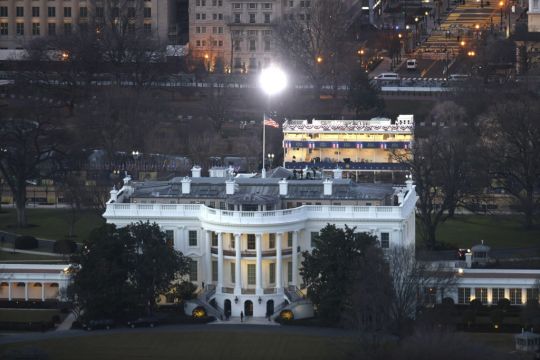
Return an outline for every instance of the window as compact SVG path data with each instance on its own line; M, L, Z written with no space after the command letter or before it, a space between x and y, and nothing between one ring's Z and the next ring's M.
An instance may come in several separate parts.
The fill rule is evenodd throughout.
M217 281L218 279L218 262L216 261L212 261L211 267L212 275L211 273L212 279L212 281Z
M48 17L55 17L56 15L56 8L54 7L48 7Z
M458 288L458 304L469 304L470 300L471 290L470 288Z
M250 13L249 16L249 23L253 24L254 23L256 22L256 14L252 13Z
M24 35L24 23L16 23L16 34L19 35Z
M151 34L152 30L152 24L148 23L144 23L146 24L143 24L143 30L145 34Z
M234 16L234 23L240 23L241 21L241 14L237 13L235 13Z
M24 15L24 8L22 7L16 7L16 16L19 17L23 17Z
M8 35L8 24L6 23L0 23L0 35Z
M0 9L0 17L7 17L8 15L8 7L6 6L1 6Z
M220 210L224 210L226 209L225 202L220 202L219 207Z
M274 284L275 282L276 268L276 264L274 263L270 263L269 266L269 283Z
M236 9L240 9L242 8L242 4L240 3L233 3L233 8Z
M255 3L250 3L248 4L249 8L250 9L257 9L257 4Z
M79 16L82 18L86 18L88 16L88 12L87 7L80 7L79 10Z
M231 281L232 283L236 283L236 279L235 278L236 274L235 263L231 263L230 266L230 275Z
M168 246L173 247L174 245L174 231L172 230L165 230L165 241Z
M104 18L104 7L96 7L95 9L95 13L96 17L102 18L103 16Z
M274 249L275 248L276 234L274 233L270 233L269 236L269 247L270 249Z
M190 281L197 281L198 279L198 264L197 260L191 259L190 264L190 269L189 273Z
M218 234L214 232L212 232L211 235L211 246L213 247L217 247L218 245Z
M481 302L483 304L487 304L487 288L475 288L475 298Z
M311 247L315 247L317 240L318 242L319 236L319 232L311 232L310 235L310 245Z
M256 51L256 40L249 40L249 50L252 51Z
M504 288L493 288L492 291L492 304L498 304L499 301L505 297L504 290Z
M431 288L428 287L424 288L424 300L425 304L429 304L434 305L436 302L437 289L435 288Z
M32 35L40 35L40 23L32 23Z
M232 249L236 249L235 246L235 238L236 237L232 236L230 238L230 248Z
M288 232L287 235L287 247L291 248L293 243L293 232Z
M510 303L513 305L521 305L522 303L522 289L520 288L511 288L510 291Z
M294 1L293 0L289 0L289 7L294 7Z
M271 43L270 39L265 39L264 42L264 51L271 51Z
M293 279L293 273L292 262L288 262L287 265L288 272L287 270L288 278L288 282L291 283Z
M389 247L389 234L390 233L385 232L381 233L381 248L386 249L390 248Z
M262 5L263 9L272 9L272 4L270 3L263 3Z
M271 21L270 13L265 13L264 16L264 22L265 24L269 24Z
M40 8L38 7L32 7L32 17L39 17L40 15Z
M256 265L254 264L248 264L247 267L247 279L248 285L255 285L256 283Z
M135 32L135 23L130 22L129 24L128 22L127 28L127 32L130 34L134 34Z
M151 8L149 7L145 7L143 12L144 18L151 18Z
M72 33L72 24L70 23L64 23L64 34L68 35Z
M241 49L240 44L240 40L234 40L234 50L236 51L240 51ZM240 60L239 58L236 59Z
M539 289L537 288L529 288L527 289L526 290L527 302L538 302L539 296Z
M197 231L195 230L190 230L188 233L188 244L190 247L194 247L197 246Z
M64 17L71 17L71 7L64 7Z
M254 234L248 234L247 237L247 249L250 250L254 250L256 247L256 238Z
M136 9L133 7L128 7L128 17L130 18L134 18L136 13Z

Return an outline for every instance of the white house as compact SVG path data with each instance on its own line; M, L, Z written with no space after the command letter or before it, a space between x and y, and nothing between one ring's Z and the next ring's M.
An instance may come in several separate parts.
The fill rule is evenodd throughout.
M417 197L411 180L402 188L386 184L361 184L341 178L341 170L336 170L332 179L293 180L285 178L291 173L281 168L266 178L233 176L228 171L225 177L200 177L200 167L193 167L191 177L175 178L169 181L132 182L127 176L121 190L113 190L104 215L108 223L124 226L137 221L156 222L166 232L168 241L178 250L192 258L191 280L205 289L203 299L211 303L222 313L238 316L242 310L246 316L262 317L273 314L289 304L301 300L298 289L302 287L299 271L302 259L301 252L312 248L314 239L328 222L340 226L356 227L356 232L369 232L379 237L382 248L415 244L414 210ZM215 176L221 172L210 172Z

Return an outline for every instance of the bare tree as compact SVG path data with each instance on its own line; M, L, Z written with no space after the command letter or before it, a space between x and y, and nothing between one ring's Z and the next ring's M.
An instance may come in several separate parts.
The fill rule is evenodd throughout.
M49 113L44 106L39 109L32 109L29 105L30 109L22 108L18 109L12 114L3 113L0 117L0 143L2 147L0 154L0 172L8 185L14 197L17 213L17 223L19 227L27 226L26 211L26 190L28 181L50 176L57 171L60 165L60 160L63 153L62 148L65 143L64 132L57 122L58 112Z
M395 326L395 330L398 335L402 336L407 322L415 318L417 307L431 300L424 296L428 290L428 295L432 295L434 291L442 291L454 286L456 282L455 274L441 265L436 265L433 263L424 263L415 259L415 246L407 247L398 247L389 250L388 259L394 294L389 312L389 316Z
M311 6L304 8L295 8L281 18L277 23L275 29L275 37L283 59L288 62L302 75L311 80L315 88L315 97L319 97L321 87L324 80L329 79L335 84L339 75L340 67L344 62L346 43L346 27L348 23L346 13L346 8L344 2L339 0L317 0L311 2Z
M540 208L540 198L537 193L540 186L540 158L537 153L540 148L540 125L538 97L534 95L517 93L518 94L506 94L505 100L496 105L490 113L482 119L481 123L483 131L482 138L485 149L485 158L490 165L490 170L495 179L493 187L504 191L515 199L518 205L518 210L524 214L525 227L529 229L533 227L534 219Z

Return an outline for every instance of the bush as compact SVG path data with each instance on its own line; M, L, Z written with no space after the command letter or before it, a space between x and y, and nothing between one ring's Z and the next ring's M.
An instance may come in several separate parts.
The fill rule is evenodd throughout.
M448 305L448 306L452 305L452 307L455 303L453 299L449 297L446 297L442 299L441 303L444 305Z
M501 309L495 308L495 309L491 311L490 316L491 323L492 325L498 327L496 328L500 328L503 322L504 318L504 313Z
M475 300L470 301L470 306L472 310L476 313L477 313L482 310L483 306L482 302L478 299L473 299Z
M38 247L38 241L35 237L31 236L20 236L16 238L15 243L15 248L18 249L25 250L34 249Z
M77 249L77 244L72 240L66 239L62 239L64 240L57 240L54 244L53 251L56 253L65 254L69 254L74 253Z
M57 324L61 322L60 316L58 315L53 315L51 319L51 321L53 324Z
M476 316L474 311L469 309L470 310L465 310L462 315L463 323L468 327L469 327L474 324L476 320Z
M499 300L497 306L504 312L509 311L511 307L511 303L509 299L504 298Z

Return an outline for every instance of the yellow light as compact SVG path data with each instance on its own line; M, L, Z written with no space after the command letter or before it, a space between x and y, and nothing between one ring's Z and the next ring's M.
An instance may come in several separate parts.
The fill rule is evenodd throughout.
M362 49L358 50L357 54L358 53L360 55L364 55L364 51L365 50Z
M458 274L463 274L464 272L463 268L459 268L458 270Z
M496 323L494 326L495 329L498 329L499 327L498 323L497 325Z
M400 38L402 38L402 34L400 32L398 35L398 38L402 39Z
M63 60L67 60L69 58L69 54L67 52L63 52L61 55Z
M207 55L206 53L204 56L205 59L208 59L209 57L208 53Z
M462 47L466 45L465 41L461 41L460 44Z
M321 56L318 56L316 59L317 63L322 63L323 59Z
M500 1L499 4L500 7L503 7L504 5L504 1Z
M430 13L428 11L425 11L425 16L426 16Z
M477 29L477 31L480 27L479 23L478 25L477 23L475 26L475 29Z
M415 22L418 22L419 20L419 18L417 17L415 17Z

